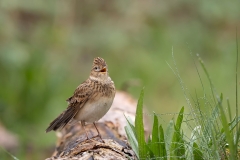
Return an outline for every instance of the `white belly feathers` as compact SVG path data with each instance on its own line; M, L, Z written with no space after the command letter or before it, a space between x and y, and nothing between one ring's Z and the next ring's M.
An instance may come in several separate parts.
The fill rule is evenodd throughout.
M99 97L99 100L95 101L96 102L91 101L86 103L83 107L77 114L74 118L76 120L80 121L84 120L86 122L93 122L97 121L101 118L107 113L110 108L112 104L113 100L114 97L110 98L111 97Z

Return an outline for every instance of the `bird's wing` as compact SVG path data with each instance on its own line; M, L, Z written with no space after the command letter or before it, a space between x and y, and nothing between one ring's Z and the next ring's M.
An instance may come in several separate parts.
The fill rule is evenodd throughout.
M67 98L68 104L68 106L66 110L58 116L55 120L51 122L49 126L46 130L46 132L53 130L55 131L64 127L78 112L91 97L92 95L91 83L89 79L87 80L78 86L74 93L74 95L68 99Z

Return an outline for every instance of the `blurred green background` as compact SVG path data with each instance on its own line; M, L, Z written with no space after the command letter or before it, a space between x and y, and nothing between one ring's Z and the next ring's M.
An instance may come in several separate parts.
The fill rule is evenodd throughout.
M197 60L196 54L200 55L204 61L218 92L223 92L225 97L229 97L233 107L235 103L235 84L236 38L236 26L239 25L240 9L240 1L210 1L206 0L196 1L189 0L173 1L109 1L105 0L97 1L37 1L1 0L0 6L0 122L9 130L18 135L20 142L18 149L11 153L21 159L43 159L51 155L56 140L54 132L45 135L45 130L49 123L61 112L66 108L66 99L71 96L75 88L88 77L94 57L103 57L108 63L110 75L115 83L117 89L127 89L133 96L137 98L143 86L145 86L145 103L149 112L154 111L158 113L177 113L182 105L186 106L184 95L177 79L167 63L174 67L172 55L173 51L179 72L189 93L194 97L196 92L201 97L203 93L201 85L194 63L195 59L207 91L209 86ZM0 159L11 159L4 151L0 149ZM171 116L161 118L173 118Z

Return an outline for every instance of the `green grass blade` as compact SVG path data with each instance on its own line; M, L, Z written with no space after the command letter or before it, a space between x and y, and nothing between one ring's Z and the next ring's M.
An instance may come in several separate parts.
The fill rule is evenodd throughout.
M8 154L8 155L12 157L12 159L16 160L20 160L19 159L10 153L1 146L0 147L1 149L2 147L2 150Z
M171 120L168 125L166 130L165 135L166 149L169 157L170 153L170 148L173 135L174 131L174 124L173 120Z
M150 135L149 134L147 141L146 146L147 144L148 150L148 151L151 150L152 152L151 144L152 146L152 140Z
M138 141L139 153L139 158L142 159L146 159L147 157L147 150L144 133L143 115L143 101L144 93L144 89L141 90L143 91L141 91L137 106L135 122L135 126L137 141Z
M217 101L218 99L218 104L220 111L220 116L224 131L225 135L226 135L226 139L229 145L230 150L231 154L230 155L231 159L234 159L236 156L236 150L234 150L234 141L232 136L231 135L228 124L225 112L224 111L222 104L222 95L221 93L221 98L219 99L218 97Z
M158 119L155 113L154 114L154 120L152 132L152 138L151 149L155 156L158 157L160 156L160 152L159 147L160 149L159 138L159 132L158 128L159 130L158 125L159 127L158 123Z
M204 160L203 155L203 154L196 143L194 141L193 146L193 154L194 160Z
M163 160L167 160L167 153L165 144L164 133L162 126L161 124L159 127L159 135L160 141L159 139L160 144L159 151L160 151L160 155L159 155L162 159Z
M177 159L181 157L181 159L185 159L184 156L185 158L185 153L184 142L183 137L180 130L181 129L181 125L183 120L184 107L182 107L179 113L176 123L176 125L174 125L174 133L172 139L170 150L170 157L171 155L170 159Z
M229 116L229 120L231 121L232 119L231 108L230 104L229 99L227 99L227 103Z
M127 121L127 122L131 128L136 138L136 133L135 128L133 124L133 121L129 118L124 115Z
M232 122L229 123L229 130L232 131L234 131L232 130L236 127L240 120L240 116L236 119L235 117L232 121Z
M180 130L183 119L184 107L182 107L179 113L176 123L176 127L179 132Z
M210 132L210 137L208 138L211 138L208 144L209 148L213 149L212 150L213 157L216 157L214 158L219 159L220 156L219 153L218 149L219 151L219 146L218 139L217 141L215 134L216 136L216 133L213 128L214 128L213 125L209 128ZM210 123L211 123L211 121L207 122Z
M184 140L183 135L184 135L182 130L182 134L179 134L179 143L178 152L178 156L182 157L180 158L182 159L186 159L186 152Z
M236 120L236 117L229 123L228 124L230 132L232 132L240 121L240 115ZM224 128L222 128L221 131L222 134L224 134Z
M145 145L146 151L147 149L148 157L145 159L149 159L147 158L152 159L156 159L156 157L152 151L150 147L151 144L150 145L151 142L151 140L149 141L150 143L146 144Z
M215 95L214 92L215 94L215 89L209 74L204 64L203 60L199 57L199 62L200 62L202 69L203 67L204 72L206 75L210 84L210 86L212 94L213 99L215 104L217 104L216 101Z
M174 134L173 135L171 144L170 149L170 160L174 160L178 158L175 157L177 156L176 151L177 153L177 143L178 143L176 130L176 126L174 124Z
M127 135L128 141L130 144L133 150L139 159L138 143L134 133L133 132L132 128L129 126L129 124L126 124L128 125L123 128L125 128L125 131Z
M175 131L173 135L170 151L170 159L171 159L175 160L180 158L181 159L185 159L185 149L184 145L183 134L180 134L182 133L178 130L177 129L176 125L174 125Z

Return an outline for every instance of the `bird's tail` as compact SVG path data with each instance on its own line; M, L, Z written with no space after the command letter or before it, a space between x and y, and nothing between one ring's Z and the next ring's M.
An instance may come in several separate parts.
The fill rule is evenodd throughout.
M75 115L77 113L76 110L73 109L76 107L70 107L68 108L54 120L50 123L49 127L46 129L46 133L52 131L50 130L54 130L55 131L63 128Z

